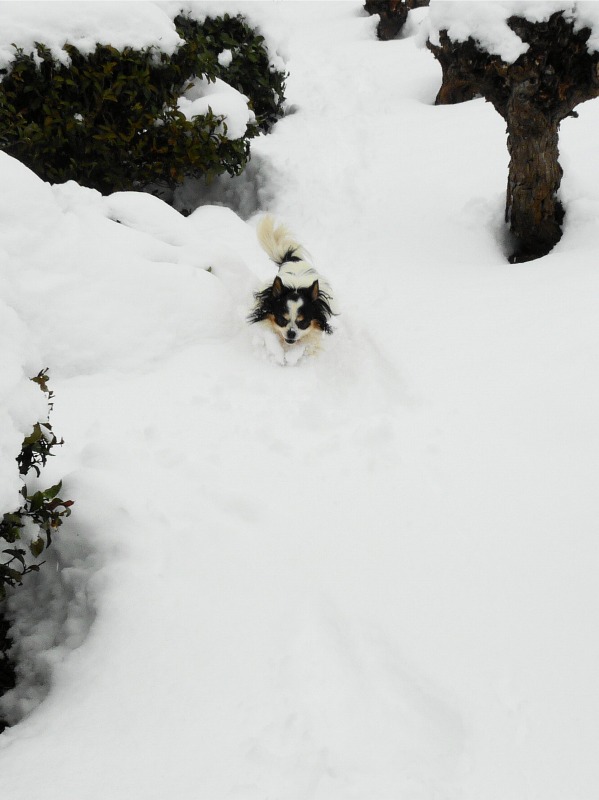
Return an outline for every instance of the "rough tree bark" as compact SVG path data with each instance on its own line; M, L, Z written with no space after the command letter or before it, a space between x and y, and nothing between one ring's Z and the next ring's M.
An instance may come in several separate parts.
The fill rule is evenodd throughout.
M517 16L511 17L507 23L530 48L511 65L485 51L471 38L464 42L452 42L445 31L441 31L438 46L429 41L428 46L441 64L443 80L436 104L459 102L479 95L491 102L507 123L508 145L510 160L506 204L506 219L517 241L517 250L510 259L514 262L530 260L547 254L561 238L564 212L557 196L563 172L558 161L558 135L560 122L569 115L576 116L574 106L599 95L599 53L587 51L586 43L591 32L588 28L576 29L575 21L564 17L561 11L552 15L547 22L535 23Z
M558 160L558 122L547 117L536 108L534 97L528 96L531 89L527 84L513 91L507 108L508 134L507 144L510 157L505 217L520 246L515 260L526 260L547 254L561 237L561 224L563 220L563 209L558 199L558 191L563 173Z
M372 15L379 14L379 22L377 26L377 35L380 40L386 41L395 38L400 32L408 17L409 10L419 7L428 6L431 0L366 0L364 7L367 12Z

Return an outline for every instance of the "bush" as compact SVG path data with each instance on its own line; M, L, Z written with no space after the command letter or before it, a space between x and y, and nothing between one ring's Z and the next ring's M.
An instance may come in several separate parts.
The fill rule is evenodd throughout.
M31 54L16 47L16 57L9 70L0 71L0 147L26 164L45 180L60 183L71 179L104 192L143 188L156 183L172 188L188 176L211 178L223 173L239 175L249 158L250 139L273 124L282 114L285 75L271 67L263 40L238 17L225 16L199 23L185 16L176 17L177 30L185 42L172 57L153 48L139 50L98 45L93 53L86 56L69 43L63 46L71 61L68 66L55 61L49 49L39 42ZM211 112L188 120L177 108L177 100L186 81L193 76L223 79L248 96L257 119L240 139L227 139L222 118ZM232 51L230 65L218 62L223 49Z
M38 558L51 543L52 536L62 524L64 518L70 515L73 502L69 500L65 501L58 496L61 489L61 482L47 489L30 492L24 483L22 490L23 504L14 512L5 513L0 523L0 539L11 546L2 550L4 561L0 563L0 600L6 596L6 586L20 585L25 574L39 570ZM53 448L62 445L62 440L58 441L49 422L37 423L34 426L31 434L24 439L20 452L16 459L21 476L33 470L38 478L41 473L41 469L52 455ZM53 393L49 390L47 370L43 370L33 379L48 396L49 407L51 411Z
M178 34L187 42L181 53L187 65L198 63L215 72L203 72L210 77L218 77L248 97L259 128L267 132L283 114L284 95L286 74L271 65L263 37L248 26L240 15L212 19L208 18L201 24L191 18L180 15L174 19ZM225 66L219 62L219 55L226 50L231 51L231 62Z

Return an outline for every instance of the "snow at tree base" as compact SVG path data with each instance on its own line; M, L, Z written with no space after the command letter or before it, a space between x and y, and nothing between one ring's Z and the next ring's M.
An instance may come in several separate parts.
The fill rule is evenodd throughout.
M560 131L565 234L550 256L512 267L503 222L507 160L504 122L484 100L434 107L442 72L424 43L428 9L413 12L401 38L382 44L359 2L226 3L264 31L273 55L286 63L289 115L252 144L252 163L241 178L217 181L206 204L186 217L150 194L122 193L106 197L76 184L46 185L22 164L0 153L1 457L0 499L3 513L19 505L20 480L13 463L23 437L46 408L44 397L28 378L48 366L55 397L51 423L65 443L39 479L47 486L62 477L62 494L76 502L37 573L9 598L20 683L1 700L1 711L16 723L0 736L0 793L4 800L597 800L599 796L598 566L599 382L599 102L585 103ZM256 241L255 225L266 210L291 228L332 283L341 312L320 356L289 364L245 321L253 290L275 273ZM130 35L160 38L173 30L164 6L136 3ZM51 27L52 2L20 28Z

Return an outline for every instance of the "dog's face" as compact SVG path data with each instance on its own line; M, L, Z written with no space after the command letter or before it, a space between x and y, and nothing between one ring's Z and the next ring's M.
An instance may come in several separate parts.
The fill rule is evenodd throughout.
M319 337L323 333L333 333L328 321L333 313L329 305L330 297L320 290L318 279L309 286L302 288L291 288L284 285L281 279L278 275L271 286L255 294L256 306L248 318L249 323L264 322L270 325L286 348L303 341L307 344L309 335Z
M278 276L271 287L271 300L269 312L267 318L271 323L275 331L288 347L299 342L312 331L323 331L327 329L326 315L322 308L322 301L319 301L319 286L316 280L309 288L291 289L284 286L281 280Z

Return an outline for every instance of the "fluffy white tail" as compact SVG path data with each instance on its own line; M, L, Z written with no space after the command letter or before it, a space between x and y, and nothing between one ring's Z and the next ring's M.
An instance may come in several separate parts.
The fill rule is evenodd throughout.
M259 242L264 250L275 263L279 265L291 260L303 260L309 257L304 249L296 240L292 233L283 225L275 225L275 221L273 216L268 214L263 217L257 228L257 234Z

